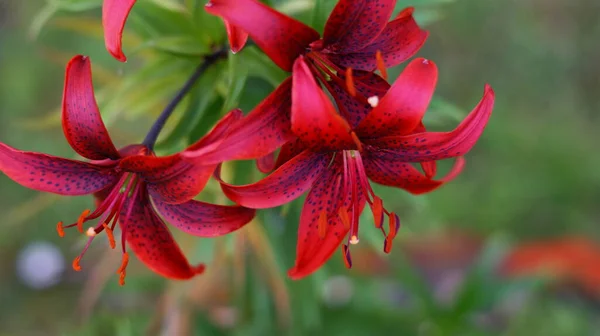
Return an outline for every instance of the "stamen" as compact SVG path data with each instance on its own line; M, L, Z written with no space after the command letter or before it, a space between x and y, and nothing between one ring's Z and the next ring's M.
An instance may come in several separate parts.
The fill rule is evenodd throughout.
M346 79L346 85L348 92L352 97L356 97L356 89L354 84L352 68L347 68L346 71L346 76L345 81Z
M345 265L349 270L352 266L352 262L348 245L344 244L342 244L342 252L344 260Z
M357 236L356 235L352 235L349 241L351 245L352 244L355 245L359 243L359 240Z
M62 222L58 222L56 228L58 234L60 238L64 237L65 233L64 234L63 222L61 221Z
M83 224L90 213L90 211L91 210L87 209L82 212L77 221L77 227L79 232L82 233L84 232L83 228Z
M343 207L342 206L339 210L338 214L344 226L344 229L349 230L351 225L351 224L347 208Z
M113 232L111 228L110 229L106 223L104 223L102 224L106 232L106 234L108 238L111 249L113 249L116 247L116 243L115 241Z
M75 258L72 263L72 268L76 271L81 271L81 267L79 263L80 263L81 256L79 256Z
M391 239L388 237L386 237L384 241L384 247L383 249L384 253L389 254L391 251L393 244L393 239Z
M378 106L379 102L379 97L375 95L376 96L372 96L368 98L367 97L367 101L372 108L374 108Z
M350 134L352 138L352 139L356 145L359 152L362 152L363 150L362 144L359 139L355 132L351 132Z
M393 239L396 235L398 231L400 224L399 217L393 212L391 212L389 216L389 232L387 238Z
M380 50L377 50L376 54L376 58L377 68L380 72L382 77L387 81L388 79L387 71L386 68L385 63L383 59L382 54Z
M373 196L373 201L372 210L371 208L374 217L374 221L376 228L381 228L383 220L383 207L382 200L377 196Z
M327 228L327 214L325 210L324 210L319 214L318 223L318 231L320 239L324 239L326 234Z

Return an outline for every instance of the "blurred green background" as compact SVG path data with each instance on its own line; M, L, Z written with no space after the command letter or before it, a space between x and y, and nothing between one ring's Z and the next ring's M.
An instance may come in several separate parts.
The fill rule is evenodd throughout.
M56 222L74 220L93 200L45 195L20 187L0 174L0 205L3 216L0 233L0 335L331 335L593 335L600 335L598 288L583 288L575 281L561 287L530 279L507 279L497 274L504 255L520 242L572 236L599 237L600 201L599 109L600 77L600 6L594 0L446 1L400 1L398 8L416 4L418 17L430 32L430 38L418 55L434 60L441 69L435 103L427 117L433 128L450 129L478 102L485 82L493 85L497 97L494 114L479 143L467 157L467 167L458 179L430 195L414 197L399 190L379 188L386 205L399 213L404 224L392 255L380 254L382 243L378 235L352 252L356 267L347 271L337 253L323 270L301 281L289 281L284 273L293 263L297 222L302 200L282 209L264 210L256 223L227 238L203 239L175 234L193 262L206 262L210 271L189 282L171 282L157 277L136 261L131 262L125 288L117 285L120 253L108 250L106 242L97 240L84 259L82 272L73 272L69 264L85 243L70 232L61 240L55 233ZM0 141L18 148L73 158L60 129L58 108L61 99L64 65L76 52L92 56L94 74L101 106L115 142L120 145L140 141L149 125L197 62L193 55L207 52L201 46L184 49L172 41L150 50L140 47L139 40L150 40L154 33L145 34L154 12L138 3L134 8L124 47L131 61L122 65L108 56L101 39L99 0L69 1L79 13L49 11L45 0L1 0L0 13ZM238 105L248 112L284 74L273 70L267 78L253 75L252 68L244 88L234 101L222 101L236 77L198 85L196 97L205 94L201 87L215 88L216 96L207 100L204 115L188 133L201 135L222 110ZM273 1L279 8L307 22L323 23L312 12L312 1ZM151 87L125 81L149 64L156 68L177 67L143 79ZM240 53L239 69L261 56L252 48ZM213 183L204 194L207 199L223 202ZM210 30L211 41L223 41L223 31ZM362 233L374 232L365 211ZM163 146L166 153L183 144L176 141ZM249 162L233 166L234 172L250 167ZM592 259L590 267L600 267L600 260ZM218 72L235 65L221 64ZM335 1L325 1L325 8L331 8Z

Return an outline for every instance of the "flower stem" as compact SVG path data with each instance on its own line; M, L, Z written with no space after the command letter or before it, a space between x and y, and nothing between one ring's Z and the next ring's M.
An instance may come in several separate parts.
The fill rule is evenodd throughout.
M152 150L160 133L169 117L188 92L192 89L197 80L203 75L210 66L219 60L227 57L227 47L223 47L210 54L203 57L203 61L198 66L194 72L177 93L163 111L154 123L147 134L142 144Z

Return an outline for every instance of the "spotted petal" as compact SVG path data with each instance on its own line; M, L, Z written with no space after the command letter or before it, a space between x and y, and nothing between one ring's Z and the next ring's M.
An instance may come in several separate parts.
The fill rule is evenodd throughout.
M384 29L393 12L397 0L374 0L370 1L360 0L340 0L337 4L327 21L324 33L324 46L329 50L340 52L350 52L362 49L376 39Z
M378 156L377 153L368 153L364 158L364 167L368 177L375 182L383 185L401 188L413 194L421 194L433 191L447 182L451 181L461 172L464 167L465 161L463 157L458 157L451 171L444 177L438 180L435 180L422 173L409 163L401 162L382 156Z
M404 136L392 136L370 139L368 144L374 147L378 147L381 154L390 160L397 160L405 162L421 162L438 160L465 155L475 144L482 133L491 115L494 103L494 92L490 86L486 84L483 98L476 107L452 132L430 132L420 133Z
M315 30L292 18L280 13L256 0L210 0L205 7L207 12L219 16L231 24L248 33L256 43L278 66L287 71L291 71L294 60L305 51L309 44L319 39L319 35Z
M191 161L203 164L218 163L231 160L252 159L259 158L272 152L295 137L290 129L291 81L289 77L272 93L245 117L231 125L226 134L220 139L220 143L217 149L212 151L201 150L191 147L181 154Z
M158 200L154 200L154 204L159 214L168 222L183 231L194 236L205 237L214 237L223 235L234 231L244 226L254 218L256 210L237 206L229 206L217 205L193 200L180 204L175 205L162 202Z
M413 8L407 8L400 13L396 19L388 23L383 31L370 44L359 50L349 53L332 53L328 54L329 58L336 64L343 67L349 67L360 70L372 71L377 68L377 52L381 53L384 65L387 69L398 65L416 54L425 42L428 36L428 32L420 28L412 16Z
M336 111L330 100L318 85L303 57L301 57L295 62L293 73L292 102L291 120L292 130L303 142L306 146L315 150L335 150L349 148L353 146L353 142L350 132L350 127L346 121Z
M102 20L104 31L105 44L106 48L113 57L120 61L124 62L126 61L126 57L122 51L122 37L124 26L130 11L137 0L103 0L102 16Z
M91 65L89 57L78 55L71 59L66 68L62 105L62 121L63 129L66 139L74 150L81 155L91 160L114 159L118 159L120 156L109 136L98 109L94 94L92 83Z
M404 135L412 133L419 126L433 95L437 81L437 66L431 61L419 58L411 62L407 66L384 96L380 100L378 104L361 122L356 130L359 137L364 138Z
M137 194L135 199L129 198L126 200L122 208L119 221L129 247L131 248L140 261L142 261L148 268L165 277L176 279L188 279L197 274L202 273L205 265L191 266L163 222L154 211L149 201L148 194L140 190Z
M320 175L329 163L331 156L327 154L314 153L308 150L300 154L281 166L271 174L263 179L255 183L241 186L237 186L226 183L219 177L219 168L215 177L220 182L222 190L229 199L243 206L256 209L260 209L274 207L287 203L301 196L304 192L310 188L312 184Z
M99 166L92 164L48 155L40 153L20 151L0 142L0 171L19 184L31 189L63 195L82 195L94 193L116 182L120 176L112 169L115 166Z

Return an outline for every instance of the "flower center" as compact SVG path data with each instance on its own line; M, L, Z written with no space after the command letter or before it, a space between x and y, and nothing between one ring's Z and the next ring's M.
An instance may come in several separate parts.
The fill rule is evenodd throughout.
M342 195L348 195L345 199L350 201L348 207L340 206L338 213L339 217L346 228L349 229L347 243L342 245L342 250L345 264L349 269L352 265L350 250L350 245L358 244L359 240L359 233L358 235L359 223L358 218L362 210L363 202L369 203L374 219L375 227L379 229L384 236L384 244L383 249L386 254L391 252L393 239L397 234L400 224L399 218L394 212L390 212L384 208L382 200L374 192L368 180L360 152L356 150L347 150L340 152L343 157L343 178ZM384 216L387 216L389 225L387 232L383 226Z
M100 233L105 232L110 246L113 250L116 246L116 242L114 236L114 231L122 212L125 203L128 198L135 199L140 189L139 184L139 180L135 174L125 173L111 189L107 196L102 201L93 212L87 209L83 211L76 222L67 226L63 226L63 222L57 223L57 232L60 237L64 236L64 229L69 228L76 227L80 233L84 233L83 225L89 221L97 219L97 225L88 227L85 233L89 238L82 252L73 261L73 269L77 271L81 271L80 261L88 249L95 237ZM122 262L117 272L120 276L120 285L124 285L126 271L125 271L129 258L126 248L126 227L121 220L121 232ZM126 211L126 217L130 216L134 203L130 202L129 207Z

